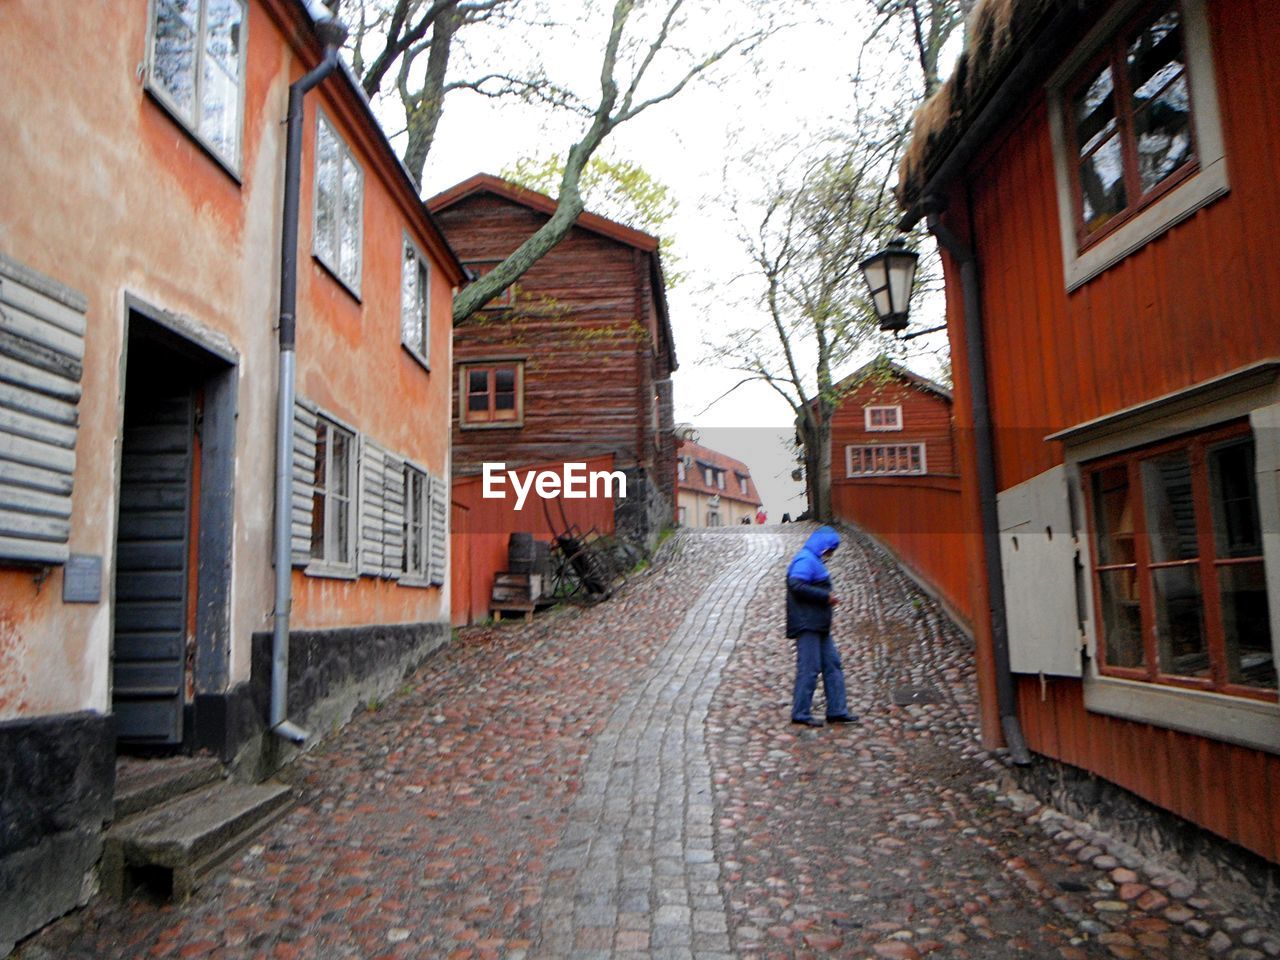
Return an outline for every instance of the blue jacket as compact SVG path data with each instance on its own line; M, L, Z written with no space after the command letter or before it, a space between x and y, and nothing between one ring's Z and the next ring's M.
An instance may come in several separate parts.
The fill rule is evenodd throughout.
M830 526L823 526L813 533L789 565L787 572L787 613L786 636L794 639L802 632L830 633L832 610L828 602L832 591L830 575L820 556L824 551L835 549L839 544L839 536Z

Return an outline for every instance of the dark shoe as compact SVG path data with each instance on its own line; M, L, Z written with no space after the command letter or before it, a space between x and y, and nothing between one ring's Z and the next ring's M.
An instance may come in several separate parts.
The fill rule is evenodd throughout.
M799 719L793 718L792 717L791 724L803 725L811 727L820 727L824 726L824 722L816 718Z
M849 724L860 723L860 716L847 714L840 716L828 716L825 722L832 724Z

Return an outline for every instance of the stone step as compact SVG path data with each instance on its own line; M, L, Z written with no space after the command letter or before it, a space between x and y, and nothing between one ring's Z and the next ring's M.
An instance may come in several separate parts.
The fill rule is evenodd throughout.
M193 791L222 778L225 772L222 764L214 757L172 757L149 760L123 758L118 762L114 799L114 820L118 823L144 810L161 805L183 794Z
M179 903L186 901L206 874L286 814L294 802L290 787L276 783L252 785L223 781L186 794L114 826L106 835L102 864L103 891L120 900L145 887L152 895Z

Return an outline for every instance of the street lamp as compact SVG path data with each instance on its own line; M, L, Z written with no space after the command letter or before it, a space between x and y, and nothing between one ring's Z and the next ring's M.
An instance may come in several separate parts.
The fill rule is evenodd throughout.
M866 282L882 331L900 331L908 325L909 303L919 254L907 248L905 239L899 237L889 242L886 248L861 262L859 266Z

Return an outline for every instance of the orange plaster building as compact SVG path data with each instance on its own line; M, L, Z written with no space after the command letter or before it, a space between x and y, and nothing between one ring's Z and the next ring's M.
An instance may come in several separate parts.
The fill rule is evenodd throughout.
M282 759L282 742L265 734L273 609L273 533L287 103L290 85L323 60L322 34L302 0L161 1L55 5L15 0L0 19L6 91L0 105L0 529L0 780L9 785L0 873L42 887L30 911L0 909L0 950L80 899L110 810L116 751L212 752L252 779ZM296 284L296 404L291 475L292 625L287 707L292 724L327 731L361 699L378 695L449 636L447 549L452 292L465 276L348 72L341 65L303 99Z

